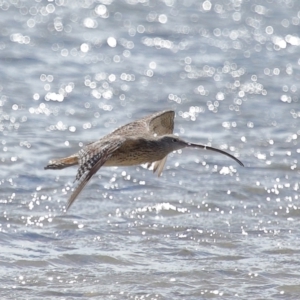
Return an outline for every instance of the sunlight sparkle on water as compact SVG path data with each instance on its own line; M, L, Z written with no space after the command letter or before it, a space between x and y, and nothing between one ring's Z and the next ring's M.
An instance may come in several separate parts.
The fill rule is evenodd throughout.
M113 48L117 46L117 42L115 38L113 37L109 37L107 40L107 44L111 47Z

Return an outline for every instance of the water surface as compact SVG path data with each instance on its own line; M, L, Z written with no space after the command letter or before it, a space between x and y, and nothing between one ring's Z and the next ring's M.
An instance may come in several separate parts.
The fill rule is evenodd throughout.
M300 1L277 1L122 1L10 1L1 3L0 56L0 144L0 187L1 299L170 299L299 299L300 292L299 191L299 130ZM76 152L86 143L96 140L121 125L154 112L171 108L176 112L175 132L186 140L215 146L236 155L245 165L244 169L227 157L216 153L188 149L169 155L163 176L158 178L142 166L127 168L102 168L91 181L66 215L64 209L76 172L76 167L55 172L43 169L49 160Z

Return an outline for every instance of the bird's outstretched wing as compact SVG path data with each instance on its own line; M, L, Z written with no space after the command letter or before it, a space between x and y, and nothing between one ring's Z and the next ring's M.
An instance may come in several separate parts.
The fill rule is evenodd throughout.
M160 136L168 134L172 134L174 129L174 120L175 112L173 111L162 111L164 112L157 113L144 118L145 122L147 122L149 130L149 133L152 133L158 135L156 136Z
M143 134L160 135L169 134L173 133L174 123L174 115L175 115L174 111L162 111L147 116L127 124L118 128L107 136L114 136L112 135L130 136L145 135Z
M79 151L79 166L75 180L78 181L77 185L71 195L67 203L66 210L68 210L82 190L91 178L111 156L124 142L126 139L120 136L116 136L109 139L97 141L88 145Z

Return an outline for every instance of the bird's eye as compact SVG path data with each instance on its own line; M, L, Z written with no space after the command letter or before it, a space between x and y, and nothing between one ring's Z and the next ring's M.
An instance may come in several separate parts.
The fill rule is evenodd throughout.
M172 141L173 142L177 142L177 139L173 138Z

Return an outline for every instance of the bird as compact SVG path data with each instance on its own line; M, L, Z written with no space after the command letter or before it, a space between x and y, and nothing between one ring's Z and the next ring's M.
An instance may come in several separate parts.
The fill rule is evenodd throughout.
M144 164L149 168L153 165L153 172L160 176L166 163L167 155L171 152L185 148L195 148L214 151L230 157L243 167L244 165L239 159L227 152L210 146L188 142L173 134L175 112L172 110L167 110L154 113L145 117L129 123L116 129L102 138L83 147L79 152L67 157L49 161L49 164L43 169L63 169L70 166L79 165L74 183L77 183L68 200L66 207L66 211L69 209L83 189L92 177L103 166L130 166Z

